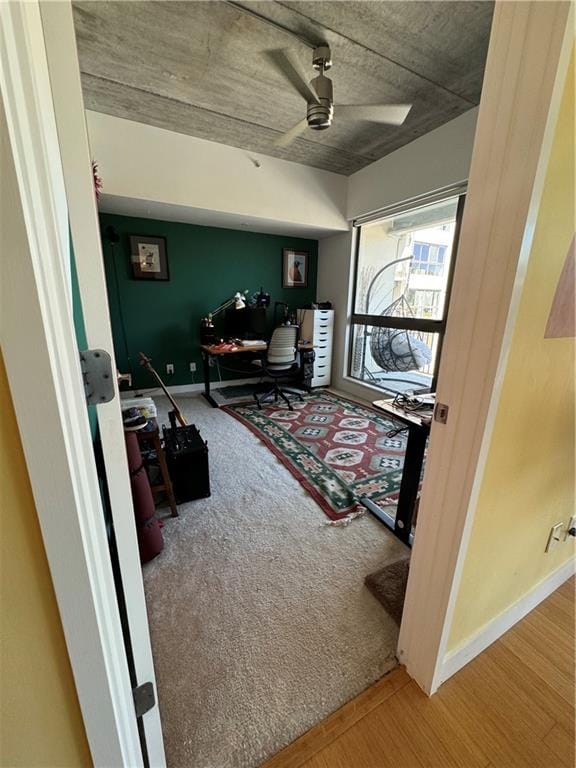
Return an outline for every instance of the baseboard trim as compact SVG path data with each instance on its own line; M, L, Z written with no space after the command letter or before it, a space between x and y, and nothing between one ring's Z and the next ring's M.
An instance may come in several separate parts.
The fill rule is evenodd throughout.
M486 625L464 645L446 654L439 675L439 686L471 661L493 643L550 595L576 572L576 559L573 557L538 584L528 593Z
M204 393L204 383L192 383L190 384L168 386L167 388L171 395L194 395ZM143 387L138 389L124 390L120 393L121 398L132 398L142 396L159 396L164 394L161 388L147 388ZM211 390L219 389L224 387L242 385L253 383L257 383L261 377L255 376L247 378L228 380L213 382L210 383Z

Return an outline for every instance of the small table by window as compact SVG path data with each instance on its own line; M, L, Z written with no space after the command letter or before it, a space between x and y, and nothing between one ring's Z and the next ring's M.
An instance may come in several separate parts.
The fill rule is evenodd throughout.
M371 500L365 497L360 499L361 503L375 516L395 533L405 544L412 545L412 525L427 441L433 413L432 409L420 412L406 410L394 404L394 399L385 399L373 401L373 406L407 427L408 435L400 489L395 518Z

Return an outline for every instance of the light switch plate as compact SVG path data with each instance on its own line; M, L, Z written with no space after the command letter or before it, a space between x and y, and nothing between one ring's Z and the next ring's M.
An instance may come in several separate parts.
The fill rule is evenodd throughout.
M564 527L564 523L558 523L551 527L545 552L548 552L559 544L562 539L562 536Z

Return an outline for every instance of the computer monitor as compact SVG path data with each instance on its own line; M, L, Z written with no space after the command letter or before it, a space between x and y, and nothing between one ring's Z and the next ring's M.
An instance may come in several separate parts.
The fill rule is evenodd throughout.
M226 310L225 319L225 335L231 338L250 339L266 339L267 329L266 307L247 307L243 309L236 309L232 307Z

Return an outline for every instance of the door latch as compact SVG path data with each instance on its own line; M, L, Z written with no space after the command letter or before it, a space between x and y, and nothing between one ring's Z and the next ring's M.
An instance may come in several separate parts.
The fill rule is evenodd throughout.
M92 350L85 350L80 353L81 369L83 377L86 399L88 404L97 404L109 402L115 397L114 384L111 357L109 353L104 350L98 349Z
M435 406L434 413L434 420L440 423L445 424L447 423L449 408L449 406L443 403L437 402Z
M155 699L154 688L152 682L146 682L133 689L133 697L136 716L137 718L142 716L152 709L155 705Z

